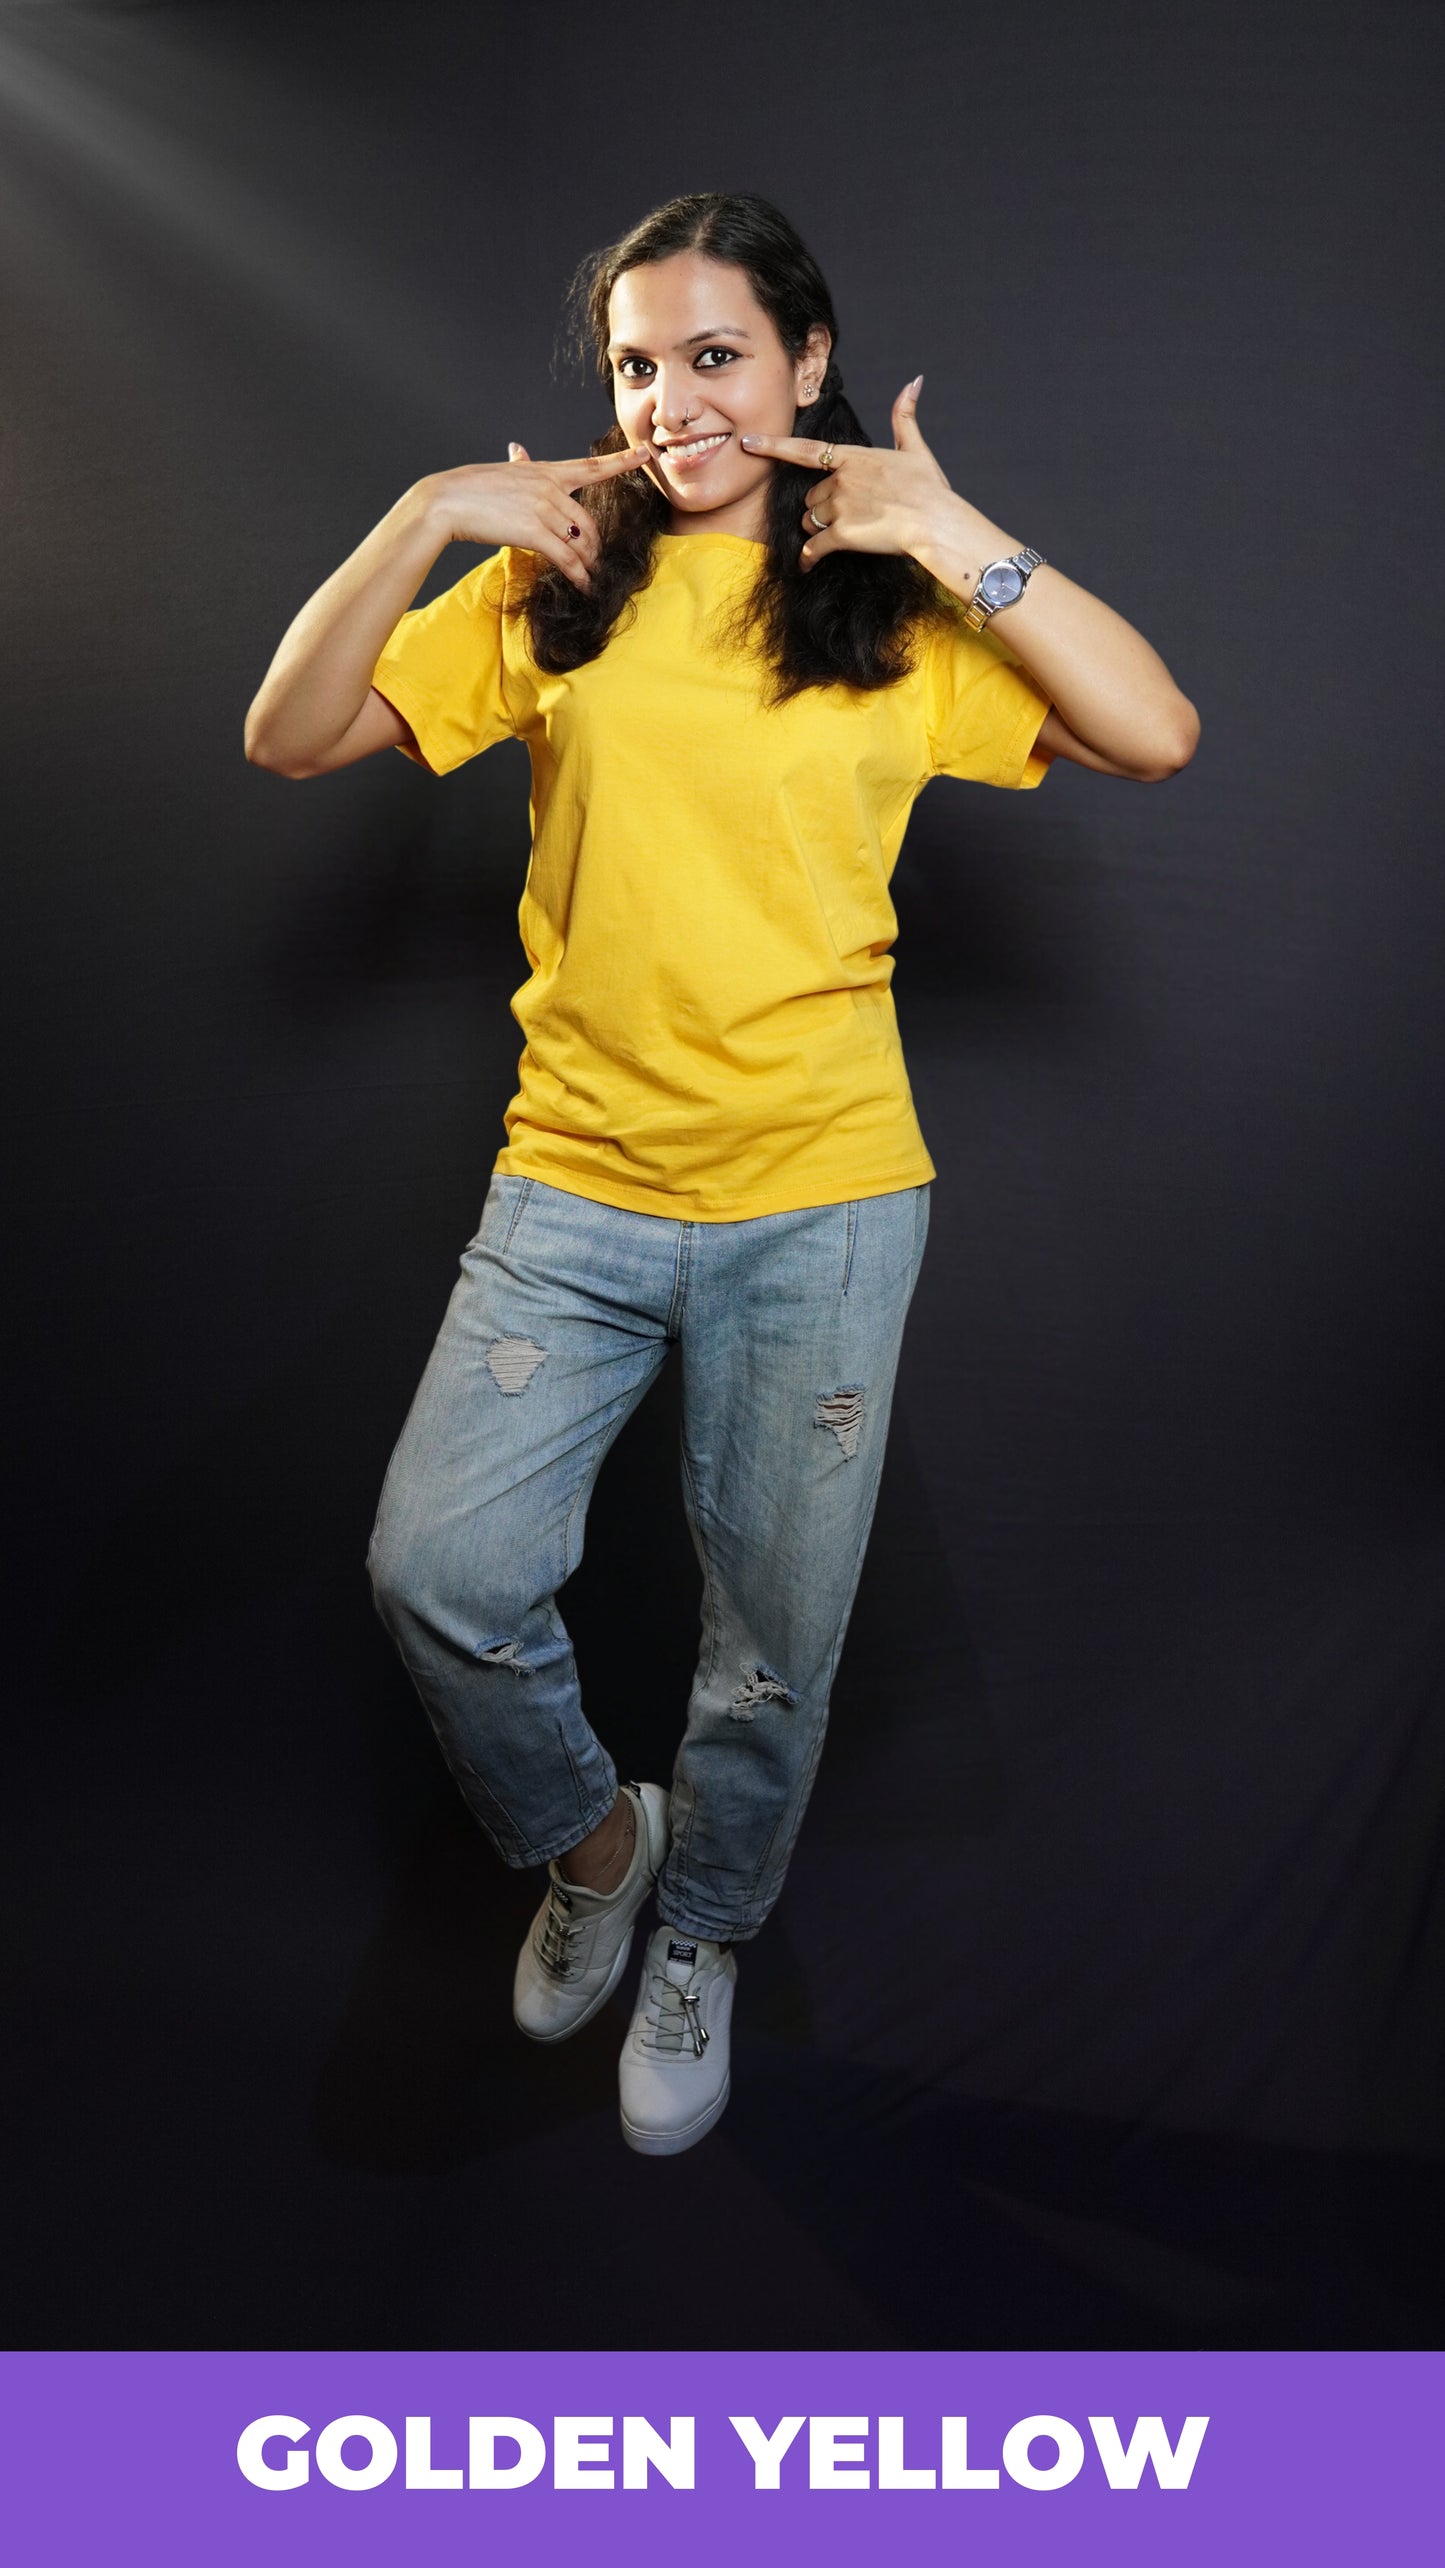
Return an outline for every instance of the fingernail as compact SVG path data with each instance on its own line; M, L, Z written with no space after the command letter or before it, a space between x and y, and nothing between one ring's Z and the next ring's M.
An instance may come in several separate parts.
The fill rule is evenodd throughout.
M916 398L921 391L924 379L921 373L913 381L909 388L912 395Z
M510 460L515 460L521 450L517 441L509 441L508 452Z

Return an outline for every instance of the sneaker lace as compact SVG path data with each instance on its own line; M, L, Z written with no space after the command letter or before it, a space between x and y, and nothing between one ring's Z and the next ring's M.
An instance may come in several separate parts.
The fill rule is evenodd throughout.
M640 2038L645 2047L676 2054L681 2052L686 2037L695 2056L701 2057L710 2039L709 2030L701 2023L699 1994L681 1987L659 1971L652 1976L646 2022Z
M570 1977L572 1966L572 1945L581 1931L581 1924L571 1916L571 1903L560 1884L552 1882L547 1907L536 1942L537 1957L543 1968L559 1982Z

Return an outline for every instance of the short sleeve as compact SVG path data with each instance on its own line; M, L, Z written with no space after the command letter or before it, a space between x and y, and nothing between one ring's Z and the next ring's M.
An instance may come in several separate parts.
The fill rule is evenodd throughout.
M373 670L372 684L409 723L421 753L417 761L441 776L516 730L507 699L503 605L509 560L505 551L490 556L439 597L404 614L390 635Z
M930 633L924 673L925 713L932 771L1005 788L1036 788L1048 771L1051 758L1033 747L1051 702L1018 662L1001 635L988 628L977 634L963 622L962 609Z

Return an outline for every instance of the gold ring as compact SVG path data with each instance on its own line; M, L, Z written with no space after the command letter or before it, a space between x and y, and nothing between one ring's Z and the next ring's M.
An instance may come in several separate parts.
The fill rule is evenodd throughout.
M819 470L825 473L830 472L833 468L835 448L830 442L824 449L819 459Z

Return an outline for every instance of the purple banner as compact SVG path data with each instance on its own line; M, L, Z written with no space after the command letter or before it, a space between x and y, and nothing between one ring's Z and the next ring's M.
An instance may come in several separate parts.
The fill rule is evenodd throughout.
M700 2568L796 2568L805 2543L823 2540L834 2563L977 2556L992 2568L1162 2566L1389 2560L1394 2568L1441 2555L1439 2424L1445 2357L1415 2353L596 2354L206 2353L24 2353L4 2357L7 2552L27 2568L105 2560L191 2568L303 2568L511 2559L568 2541L600 2568L664 2541Z

